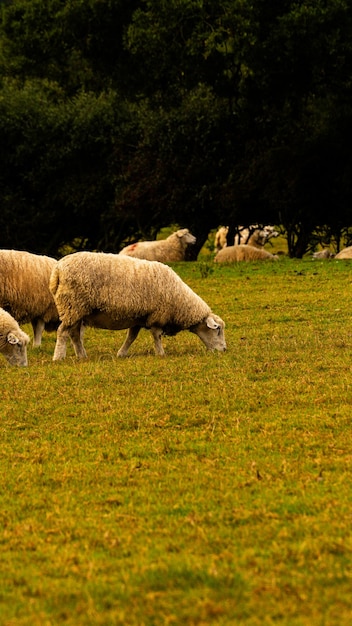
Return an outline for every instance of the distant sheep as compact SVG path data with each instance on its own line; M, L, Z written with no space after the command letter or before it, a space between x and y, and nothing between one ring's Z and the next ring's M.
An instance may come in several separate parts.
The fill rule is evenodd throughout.
M336 253L335 259L341 260L342 259L352 259L352 246L349 246L340 251L337 255Z
M185 284L173 270L163 263L134 259L124 255L84 252L78 252L66 256L57 263L50 278L50 289L54 297L61 321L57 334L57 340L53 360L65 359L67 338L71 338L77 358L87 357L83 342L83 331L84 325L113 330L129 329L125 341L118 352L118 356L126 356L129 348L136 338L141 328L149 329L153 335L156 355L164 355L161 339L162 335L174 335L183 330L188 330L198 335L208 349L224 351L226 347L224 332L224 323L221 318L212 313L208 305Z
M227 246L227 235L229 230L229 226L221 226L215 234L214 247L215 252L216 252Z
M27 366L27 346L30 340L29 336L21 330L17 322L8 312L1 308L0 309L0 352L11 365L20 366Z
M238 232L234 239L234 245L246 244L247 245L253 246L258 248L262 248L271 238L279 236L279 232L275 230L274 226L268 225L261 227L258 225L252 225L247 228L239 227Z
M184 261L188 245L194 245L197 238L193 236L188 229L181 229L171 234L166 240L147 241L143 241L132 244L122 249L119 254L151 261L157 261L165 263L172 262Z
M10 313L20 324L30 322L34 331L33 346L40 346L43 330L53 330L57 328L59 321L58 315L53 298L49 290L49 280L51 272L56 263L55 259L49 257L16 250L0 250L0 306Z
M333 253L328 249L326 248L324 249L313 253L313 259L317 260L326 259L330 259L335 257L334 253Z
M270 260L277 260L278 256L272 254L261 248L257 248L246 244L238 244L240 245L228 246L219 251L213 260L218 263L227 263L245 261Z

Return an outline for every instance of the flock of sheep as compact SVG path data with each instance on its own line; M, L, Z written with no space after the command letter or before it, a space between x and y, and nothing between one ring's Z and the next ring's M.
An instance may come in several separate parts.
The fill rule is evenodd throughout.
M279 232L271 225L263 226L254 225L247 227L238 227L234 240L234 245L230 246L227 245L227 236L229 229L228 225L220 227L215 236L214 245L216 254L214 261L218 263L227 262L266 260L277 260L278 256L272 254L263 248L271 238L279 236Z
M40 346L43 330L58 331L53 361L65 358L68 338L72 343L77 358L86 357L83 338L85 326L114 330L128 329L127 336L117 354L121 357L126 356L131 345L136 339L141 328L151 330L156 354L164 356L161 335L174 335L183 330L188 330L198 336L208 349L226 351L224 323L197 294L192 291L166 263L185 260L188 246L194 245L196 238L186 229L180 229L164 240L139 242L123 248L119 254L80 252L70 254L58 261L51 257L14 250L0 250L0 351L11 365L27 366L27 349L30 339L18 324L31 323L33 330L33 347ZM215 263L258 260L275 260L279 258L265 250L264 246L270 239L279 235L273 226L254 225L247 228L239 227L233 245L227 246L228 227L220 227L215 237ZM341 251L335 258L352 258L352 246ZM313 254L314 258L329 258L335 255L326 250Z
M334 258L338 260L347 259L352 259L352 246L349 246L340 251L339 253L335 254L328 249L326 248L320 251L314 253L313 256L314 259L330 259Z
M227 246L227 237L229 230L229 226L221 226L215 234L214 249L216 255L213 261L218 262L252 261L255 260L277 260L279 257L264 250L264 246L271 238L279 236L280 233L271 225L263 226L253 225L248 227L238 227L233 246ZM327 248L313 253L313 259L352 259L352 245L345 248L336 254Z
M128 247L117 254L86 252L72 253L58 261L49 257L16 250L0 250L0 351L10 364L27 366L27 348L30 338L19 328L19 323L31 323L34 337L33 346L40 346L43 330L57 330L57 337L53 360L65 359L67 339L71 340L76 356L81 359L86 356L83 340L85 326L115 330L128 329L127 336L117 355L125 357L141 328L149 329L152 335L156 354L163 355L162 335L174 335L183 330L188 330L198 336L208 349L226 351L226 345L223 320L211 311L210 307L165 263L171 260L183 260L186 246L194 243L195 239L186 228L172 235L165 241L139 243Z

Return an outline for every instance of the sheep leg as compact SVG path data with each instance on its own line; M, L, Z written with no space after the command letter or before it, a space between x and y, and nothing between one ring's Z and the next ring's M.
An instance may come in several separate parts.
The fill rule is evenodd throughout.
M53 357L53 361L61 360L66 357L66 348L67 340L69 336L68 329L64 327L63 323L61 323L57 331L57 338Z
M151 327L150 330L152 334L154 341L154 343L155 353L160 356L164 356L165 354L162 344L161 339L163 332L161 328L157 327Z
M31 323L33 330L33 347L39 347L41 344L42 335L45 325L44 321L41 319L36 319L31 321Z
M141 327L139 326L135 326L130 328L129 327L126 338L123 344L119 350L118 351L117 356L120 357L125 357L127 354L128 350L133 342L134 342L138 335Z
M77 357L81 359L87 357L87 354L83 344L84 331L84 327L83 322L79 321L71 327L68 332L70 338L73 345L74 350Z

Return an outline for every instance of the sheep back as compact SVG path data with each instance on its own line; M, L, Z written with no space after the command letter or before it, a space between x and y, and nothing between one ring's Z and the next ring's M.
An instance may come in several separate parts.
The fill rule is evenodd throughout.
M48 287L50 274L57 260L43 255L37 255L23 251L11 250L0 250L0 305L14 317L18 322L23 323L29 322L36 318L41 318L46 324L58 320L58 316L54 302Z
M349 246L340 251L337 255L336 253L335 259L352 259L352 246Z
M115 328L129 328L131 320L142 320L146 329L155 326L165 328L171 334L194 326L211 314L211 309L199 296L192 291L171 268L159 262L153 262L132 258L126 255L86 252L78 252L65 257L57 263L51 275L50 286L61 320L65 326L71 326L80 320L85 319L97 311L109 314L116 322Z

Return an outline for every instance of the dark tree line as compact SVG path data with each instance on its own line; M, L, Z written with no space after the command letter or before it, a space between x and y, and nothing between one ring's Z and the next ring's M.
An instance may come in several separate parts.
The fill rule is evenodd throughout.
M333 240L337 246L352 224L350 133L352 118L352 8L347 0L277 0L269 3L262 0L46 0L6 0L0 3L0 245L57 255L66 247L117 251L129 240L154 237L160 228L174 223L189 227L198 239L197 253L211 229L222 223L234 225L261 222L280 224L286 230L290 255L301 257L318 239Z

